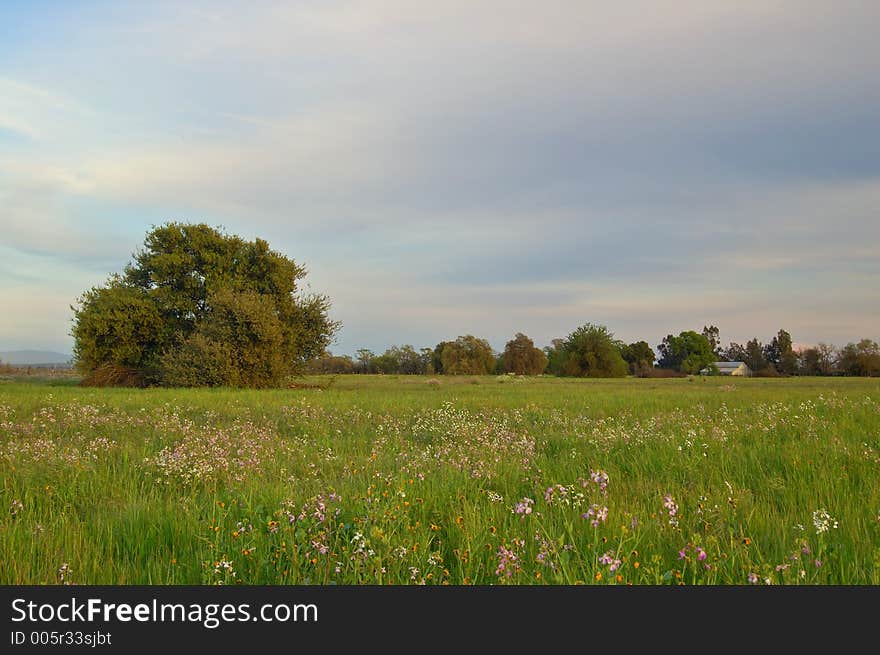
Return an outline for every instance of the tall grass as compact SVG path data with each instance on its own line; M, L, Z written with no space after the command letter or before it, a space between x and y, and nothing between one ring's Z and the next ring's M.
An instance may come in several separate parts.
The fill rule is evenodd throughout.
M865 379L684 379L570 380L535 378L442 378L439 384L408 376L313 378L304 388L268 391L225 390L102 389L0 381L0 584L236 584L670 584L880 584L880 383Z

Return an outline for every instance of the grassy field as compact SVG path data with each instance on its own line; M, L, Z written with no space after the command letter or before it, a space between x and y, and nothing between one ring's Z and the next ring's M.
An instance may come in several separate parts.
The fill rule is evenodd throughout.
M677 584L880 584L880 382L876 379L646 379L600 380L341 376L306 380L317 387L266 391L87 389L62 380L0 381L0 584Z

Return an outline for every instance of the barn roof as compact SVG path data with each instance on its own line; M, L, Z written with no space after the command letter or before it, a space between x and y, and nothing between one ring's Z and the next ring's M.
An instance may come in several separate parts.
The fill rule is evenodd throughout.
M728 369L726 368L734 369L738 368L744 364L744 362L738 361L732 362L715 362L715 366L720 369Z

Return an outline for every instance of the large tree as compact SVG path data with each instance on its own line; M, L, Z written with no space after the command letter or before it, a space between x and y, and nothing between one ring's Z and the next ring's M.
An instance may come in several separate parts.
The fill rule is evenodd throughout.
M513 339L507 342L505 349L500 359L500 373L514 373L520 375L539 375L543 373L547 365L547 358L543 351L537 348L529 337L521 333L517 333Z
M629 366L629 371L631 375L643 376L653 368L656 355L647 342L640 341L623 346L620 353Z
M720 360L723 356L723 350L721 346L720 334L719 327L713 325L709 326L703 326L702 335L706 337L709 342L712 349L716 356L716 360Z
M393 346L386 351L385 355L390 356L398 362L397 372L402 374L415 375L425 374L427 371L427 363L422 353L416 351L412 345L407 344L402 346Z
M791 335L786 330L780 330L769 343L764 346L764 356L768 364L772 365L780 374L791 375L795 373L797 369L797 355L794 351Z
M821 342L816 347L818 355L818 365L821 375L834 375L836 367L837 350L834 345Z
M696 373L717 361L716 354L709 339L704 334L699 334L694 331L683 331L678 336L668 335L658 347L660 355L659 364L661 368L673 369L686 373Z
M814 347L810 347L801 350L798 354L798 374L808 376L815 376L822 375L822 371L820 363L820 354L818 348Z
M849 343L840 350L838 357L838 368L844 375L863 376L875 376L880 375L880 344L869 339L863 339L856 343Z
M744 349L742 362L743 360L750 369L756 373L763 372L768 369L768 363L765 356L765 348L756 337L747 342Z
M442 373L452 375L481 375L490 373L494 371L496 363L495 355L489 343L485 340L469 335L459 336L454 342L443 342L436 347L435 352L439 349L439 356Z
M357 361L356 370L357 373L365 373L363 374L374 372L374 369L371 364L376 356L370 349L363 348L356 351L356 357Z
M737 362L746 361L746 350L744 346L735 342L730 342L728 348L722 351L722 356L718 361Z
M561 376L584 377L623 377L627 374L628 366L620 352L622 345L605 326L587 323L574 331L563 340L554 341L554 346L548 353L551 372Z
M149 384L197 386L206 385L254 386L276 386L285 376L301 372L307 362L324 353L339 325L328 318L329 302L326 296L301 293L297 285L306 275L305 270L261 240L248 241L203 224L168 223L152 230L122 275L113 275L105 286L93 288L82 295L74 309L74 358L87 380L100 370L123 368L139 371L139 379Z

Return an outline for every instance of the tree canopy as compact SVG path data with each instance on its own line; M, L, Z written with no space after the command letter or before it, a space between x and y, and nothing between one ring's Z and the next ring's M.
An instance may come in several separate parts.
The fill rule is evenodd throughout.
M849 343L840 350L838 364L839 368L844 374L859 376L880 375L880 344L870 339L863 339L856 343Z
M574 331L563 340L556 340L548 355L550 371L557 375L579 377L623 377L627 374L628 366L621 354L623 344L614 339L613 335L605 326L587 323Z
M104 286L85 291L74 308L74 357L87 382L99 383L99 370L126 369L137 372L137 379L144 384L171 386L238 386L261 387L277 385L285 376L301 372L306 363L325 352L340 324L329 319L329 299L323 295L299 293L298 283L307 271L271 248L263 239L248 241L204 224L169 223L153 229L122 274L113 275Z
M507 373L514 373L520 375L539 375L543 373L547 365L547 358L543 351L537 348L529 337L521 333L517 333L513 339L507 342L500 360L500 372Z
M653 368L655 358L655 354L646 341L638 341L621 347L621 354L623 358L629 366L629 372L634 375L644 375Z
M699 334L694 331L685 331L676 336L671 334L664 338L663 342L658 346L660 357L658 362L660 367L672 369L691 374L696 373L715 362L717 358L710 339L704 334Z
M469 335L464 335L451 342L441 342L435 349L435 358L439 357L440 371L445 374L458 375L483 375L495 371L496 361L492 347L486 340Z

